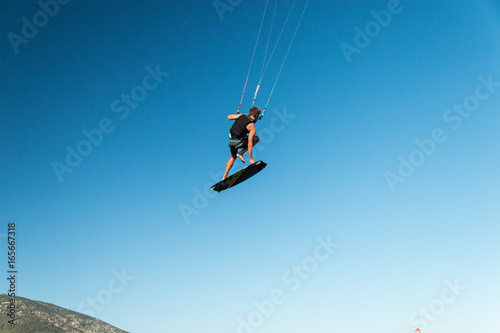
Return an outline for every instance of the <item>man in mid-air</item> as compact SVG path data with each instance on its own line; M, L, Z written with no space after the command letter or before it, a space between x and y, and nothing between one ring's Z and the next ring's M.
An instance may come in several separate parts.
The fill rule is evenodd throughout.
M231 156L226 165L226 169L222 180L226 179L229 172L233 165L233 164L237 157L244 163L246 163L243 157L243 154L248 151L249 158L251 164L255 164L252 153L253 151L253 146L259 142L259 137L255 135L256 133L256 129L255 124L261 112L261 110L256 107L252 107L247 114L234 114L228 115L228 120L235 120L235 121L230 130L229 137L229 144ZM243 150L238 152L238 148Z

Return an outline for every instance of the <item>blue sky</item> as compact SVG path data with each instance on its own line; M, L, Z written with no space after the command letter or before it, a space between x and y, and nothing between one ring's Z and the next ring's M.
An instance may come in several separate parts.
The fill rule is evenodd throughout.
M261 139L253 156L269 166L253 179L218 195L207 191L228 160L227 132L231 124L225 117L237 109L266 1L219 1L230 8L219 16L212 1L161 1L84 3L44 1L52 15L39 14L43 7L35 1L1 3L0 92L3 103L0 114L1 138L0 236L5 235L9 221L17 221L18 264L18 295L87 313L130 332L360 332L393 333L412 332L496 332L499 323L498 261L500 256L498 215L500 138L497 126L500 119L500 3L496 1L310 1L264 118L256 124ZM298 0L264 78L256 106L264 106L306 1ZM248 110L260 74L271 17L266 16L242 110ZM279 1L270 45L284 22L292 2ZM80 160L66 161L68 149L83 152ZM346 57L341 44L358 48ZM372 11L385 19L381 28ZM27 26L38 20L36 31ZM269 15L276 3L270 0Z

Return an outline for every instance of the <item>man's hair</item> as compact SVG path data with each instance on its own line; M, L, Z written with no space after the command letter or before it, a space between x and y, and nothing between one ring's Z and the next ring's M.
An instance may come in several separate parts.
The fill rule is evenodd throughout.
M249 111L249 115L254 117L257 118L258 118L261 112L261 110L260 109L256 107L251 107Z

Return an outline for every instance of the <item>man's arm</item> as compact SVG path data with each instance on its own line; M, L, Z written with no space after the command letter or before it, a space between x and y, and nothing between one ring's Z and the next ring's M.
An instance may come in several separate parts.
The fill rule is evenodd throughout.
M244 114L230 114L232 115L228 115L228 120L234 120L238 118L242 115Z
M256 133L256 128L254 124L252 123L251 123L247 125L247 130L249 131L248 142L248 146L247 144L248 149L248 153L250 161L251 164L255 164L252 153L253 151L253 143L254 137Z

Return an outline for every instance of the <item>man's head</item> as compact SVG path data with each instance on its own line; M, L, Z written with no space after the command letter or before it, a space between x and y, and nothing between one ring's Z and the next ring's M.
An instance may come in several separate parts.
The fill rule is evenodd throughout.
M261 112L261 110L260 109L256 107L252 107L249 111L249 116L251 116L254 120L254 122L257 121L258 118Z

